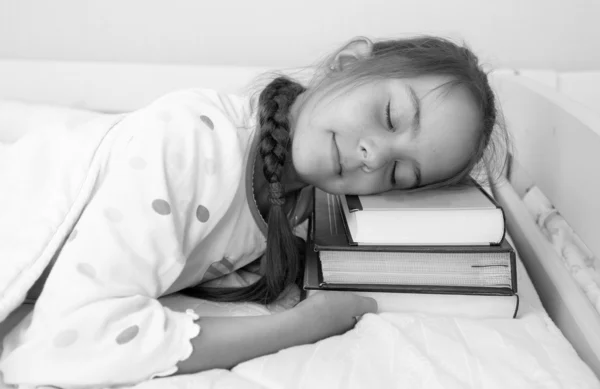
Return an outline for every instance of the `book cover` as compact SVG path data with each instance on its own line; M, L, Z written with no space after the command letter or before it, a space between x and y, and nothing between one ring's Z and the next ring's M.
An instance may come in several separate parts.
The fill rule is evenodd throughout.
M495 200L475 182L473 185L465 185L414 192L398 191L391 191L369 196L340 196L340 204L348 233L350 244L377 244L381 245L406 244L449 245L491 245L500 243L504 239L505 229L505 216L502 209Z
M438 267L444 276L443 282L452 286L436 286L438 290L458 291L458 277L467 283L475 281L484 288L475 291L480 293L492 285L500 291L504 287L516 293L516 262L514 250L506 240L495 246L428 246L350 245L345 230L341 211L337 203L338 197L316 189L313 214L309 236L311 243L310 250L319 252L320 262L324 263L329 274L343 275L334 282L339 286L346 279L353 280L352 284L361 283L369 283L369 279L390 280L386 283L394 283L394 273L402 272L405 281L406 274L411 275L411 268L416 268L421 270L425 267ZM420 277L411 277L413 285L421 280L434 279L425 274ZM414 290L421 289L416 285L410 286L406 285L402 287ZM460 292L470 292L470 286ZM387 286L378 285L381 290ZM495 266L485 267L487 263ZM467 279L472 272L473 278Z

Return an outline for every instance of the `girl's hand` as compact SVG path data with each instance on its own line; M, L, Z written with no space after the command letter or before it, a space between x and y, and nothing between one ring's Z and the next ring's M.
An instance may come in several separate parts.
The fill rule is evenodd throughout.
M373 313L377 312L377 304L374 299L357 295L349 292L339 292L330 291L326 292L320 292L313 295L299 303L293 310L300 315L311 318L317 332L329 336L341 334L353 328L359 317L366 313Z

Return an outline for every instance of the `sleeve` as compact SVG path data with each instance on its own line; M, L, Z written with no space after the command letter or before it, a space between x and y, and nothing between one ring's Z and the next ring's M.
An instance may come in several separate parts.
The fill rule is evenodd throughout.
M176 312L165 307L157 300L181 273L188 255L218 224L230 205L241 180L243 154L240 149L235 127L220 107L196 91L185 91L162 99L148 107L130 114L115 128L111 148L93 194L61 251L35 307L31 320L20 325L6 340L0 368L7 383L82 388L129 384L174 373L178 362L189 357L192 351L190 339L198 335L200 330L193 312Z

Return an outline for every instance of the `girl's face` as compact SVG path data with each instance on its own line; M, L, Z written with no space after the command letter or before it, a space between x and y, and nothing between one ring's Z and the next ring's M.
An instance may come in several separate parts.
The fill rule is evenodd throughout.
M437 88L450 80L439 76L417 77L419 78L379 80L328 92L299 95L291 110L292 146L292 159L294 168L300 180L334 194L367 194L378 193L393 189L408 189L440 181L451 177L463 168L472 154L480 122L480 115L470 94L464 87Z

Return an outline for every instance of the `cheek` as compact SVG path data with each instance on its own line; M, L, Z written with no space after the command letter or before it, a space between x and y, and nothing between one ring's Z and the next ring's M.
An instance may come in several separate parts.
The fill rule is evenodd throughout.
M296 139L295 138L292 147L292 152L291 159L296 172L301 179L305 181L316 175L319 171L318 167L320 158L315 147L310 147L311 141L303 137L300 138Z
M292 145L291 149L293 162L297 172L305 174L314 174L331 167L330 159L331 145L331 134L327 131L315 126L300 125L295 130L292 140Z
M451 139L446 141L444 146L440 145L432 146L430 152L426 154L428 160L427 165L429 165L429 182L435 182L447 179L452 177L462 170L467 164L473 153L473 146L471 141L459 141L456 139Z

